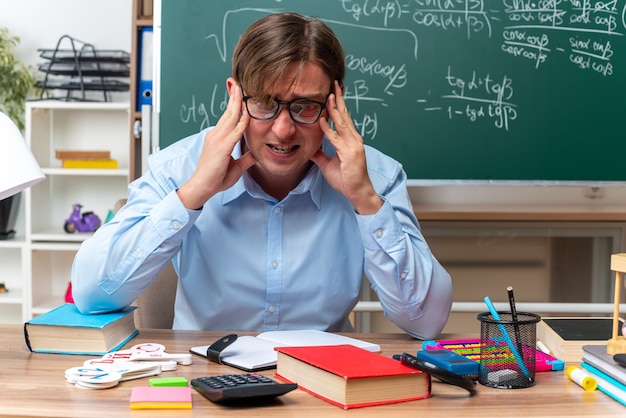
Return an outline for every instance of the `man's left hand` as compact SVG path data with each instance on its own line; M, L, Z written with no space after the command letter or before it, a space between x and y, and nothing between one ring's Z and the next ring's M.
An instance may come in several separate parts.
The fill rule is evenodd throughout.
M349 199L357 213L364 215L376 213L382 206L383 202L374 189L367 171L365 149L362 137L358 133L350 116L343 97L343 91L336 80L334 93L329 96L327 108L329 119L333 121L335 129L334 131L325 117L321 117L319 123L322 130L336 150L336 155L330 158L320 150L310 159L321 168L322 173L331 186L343 194Z

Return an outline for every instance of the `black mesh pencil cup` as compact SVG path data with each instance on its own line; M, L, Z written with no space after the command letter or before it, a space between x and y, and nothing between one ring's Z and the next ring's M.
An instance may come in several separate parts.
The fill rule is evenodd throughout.
M498 388L506 388L511 389L532 387L535 383L536 361L535 347L536 343L536 325L541 319L540 315L524 312L517 312L517 320L513 322L511 312L498 312L499 320L494 319L490 312L482 312L477 317L481 324L481 351L479 363L479 382L483 385Z

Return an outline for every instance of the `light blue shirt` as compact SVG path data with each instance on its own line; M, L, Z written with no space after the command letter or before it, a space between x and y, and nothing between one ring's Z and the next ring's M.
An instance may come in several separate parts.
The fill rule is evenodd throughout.
M214 196L199 210L187 210L180 201L175 190L189 179L196 168L206 130L182 140L150 156L150 171L129 185L128 202L113 219L83 243L75 259L72 271L73 298L82 312L98 313L128 306L152 281L165 264L172 260L179 277L175 309L174 329L240 330L259 331L283 329L318 329L342 332L350 328L348 316L357 302L365 274L381 301L386 316L398 326L418 338L434 338L446 323L451 305L452 291L450 277L432 254L420 231L407 191L406 176L400 164L371 147L366 148L369 177L384 203L377 214L364 216L355 213L349 201L327 183L317 166L313 165L302 182L281 201L267 195L247 173L231 188ZM336 151L325 138L322 149L329 157ZM232 157L239 158L241 149L237 145Z

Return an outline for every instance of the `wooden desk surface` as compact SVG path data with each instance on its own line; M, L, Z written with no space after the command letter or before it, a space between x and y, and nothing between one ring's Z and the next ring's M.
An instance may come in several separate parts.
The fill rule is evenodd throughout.
M272 403L251 410L243 407L229 407L211 403L193 390L193 410L130 411L129 399L132 386L147 385L147 379L126 381L113 388L102 390L90 390L80 389L66 382L63 372L68 368L81 365L88 357L82 356L29 353L24 343L22 327L18 325L0 325L0 360L3 366L0 372L0 416L85 417L117 417L133 416L152 417L187 416L222 417L257 416L286 417L361 417L365 416L461 418L532 417L626 417L626 408L599 391L586 392L567 378L564 372L549 372L537 373L535 386L531 388L511 390L478 386L478 395L469 398L466 391L433 380L432 398L396 404L355 409L346 411L299 390L284 395ZM198 331L142 330L127 347L143 342L157 342L163 344L169 353L186 353L190 347L208 344L224 334ZM356 337L379 343L385 355L415 351L421 346L419 341L402 334L355 334ZM192 366L178 366L178 371L163 372L162 376L183 376L189 379L201 376L238 372L234 368L210 363L205 359L194 356Z

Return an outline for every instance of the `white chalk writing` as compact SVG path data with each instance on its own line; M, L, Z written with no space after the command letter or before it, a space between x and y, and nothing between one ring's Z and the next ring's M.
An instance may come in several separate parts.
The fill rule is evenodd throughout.
M375 140L389 114L422 112L469 124L485 123L497 130L509 131L532 110L515 103L514 84L521 92L528 82L521 75L536 73L540 76L553 64L579 74L597 79L613 78L624 61L624 36L626 32L626 2L621 0L338 0L328 3L328 13L319 8L319 17L347 38L359 39L357 43L346 42L346 77L344 95L356 127L365 140ZM292 8L292 1L277 0L271 3L276 7L248 7L229 10L219 17L220 23L207 25L204 46L214 61L227 68L239 30L233 31L240 17L252 18ZM228 99L223 80L211 80L209 93L187 94L179 105L180 122L203 128L216 123L224 110ZM443 48L449 45L458 45L461 52L479 45L486 52L468 53L461 66L458 58ZM521 72L511 70L521 66Z

